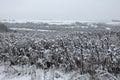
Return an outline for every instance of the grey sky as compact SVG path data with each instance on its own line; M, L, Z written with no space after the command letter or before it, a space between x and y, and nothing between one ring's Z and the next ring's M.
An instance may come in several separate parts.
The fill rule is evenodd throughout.
M116 19L120 19L120 0L0 0L0 19L33 19L48 19L65 20L107 20Z

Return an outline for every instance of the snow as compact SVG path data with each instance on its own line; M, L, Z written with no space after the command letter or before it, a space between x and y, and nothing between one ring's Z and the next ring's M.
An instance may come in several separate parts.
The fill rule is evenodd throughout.
M18 76L11 78L7 78L4 80L31 80L31 76L29 75L26 75L22 76Z
M9 29L16 30L22 30L29 31L33 31L33 29L25 28L11 28Z
M98 72L94 70L92 71L96 72L93 74L95 75L90 75L90 72L85 73L84 75L80 75L80 71L78 72L76 71L63 73L65 72L61 70L50 68L48 69L50 70L37 69L34 65L32 66L31 67L30 62L26 61L24 61L29 63L25 66L23 66L21 64L17 64L16 66L8 66L10 65L10 61L8 59L8 63L1 65L0 63L0 80L90 80L91 76L93 77L94 76L95 80L120 80L120 78L116 79L116 77L110 73L109 73L106 71L110 69L106 69L107 68L107 66L104 71L100 71ZM4 43L8 43L8 40L10 39L13 38L15 37L16 41L15 43L17 44L17 43L21 45L26 45L26 42L29 41L30 41L36 45L40 42L40 46L42 46L40 50L46 54L43 60L45 60L49 61L52 59L49 59L51 55L51 54L48 53L52 53L52 48L50 49L44 49L42 43L44 44L45 41L45 43L50 42L55 44L50 44L53 45L53 48L57 46L55 45L60 46L55 41L57 40L52 38L52 40L48 38L43 38L42 39L37 37L38 33L31 36L31 34L27 33L29 34L24 35L24 37L20 36L23 35L18 33L17 36L12 34L13 35L9 38L9 36L8 34L4 35L6 36L2 41L6 40L5 41ZM115 55L117 59L119 59L116 53L118 53L112 49L114 49L114 47L119 49L119 47L115 45L118 43L114 44L113 45L114 39L117 42L116 40L118 40L115 35L112 34L113 37L111 38L109 34L108 35L104 35L102 39L104 40L105 39L108 37L110 42L111 42L109 49L105 49L105 55L102 53L102 49L100 52L100 59L103 59L104 62L104 58L109 60L108 58L109 55L106 54L108 51L112 52L113 58ZM87 33L88 40L85 39L87 38L82 36L76 36L78 35L73 36L74 39L77 45L78 42L76 41L80 38L82 38L83 42L84 43L91 44L90 47L97 44L93 44L92 45L93 41L98 43L98 45L101 44L97 42L101 40L99 40L90 36L90 40ZM89 49L85 49L82 51L86 54L82 55L87 57L83 57L84 61L85 59L86 58L85 66L85 69L89 68L89 61L87 62L91 57L88 57L92 54L89 54L92 49L91 48ZM79 55L80 51L80 48L78 49L74 47L75 58L76 56L78 59L78 60L82 57L78 57L77 52ZM58 39L60 39L64 41L64 42L66 41L70 42L69 41L65 39L70 39L69 38L69 36L66 38L66 36L62 37L61 38L59 34ZM40 51L37 49L35 49L36 51L33 50L33 53L30 45L27 49L32 53L30 54L36 53L37 50ZM57 51L62 51L64 50L60 47L58 47L55 53L57 53ZM38 63L42 63L43 62L43 66L44 65L44 61L43 61L42 62L42 58L37 60ZM64 60L64 55L61 55L60 59L63 60ZM10 56L10 60L13 60L12 57L13 56ZM36 57L36 54L31 56ZM23 58L29 58L25 56L24 56ZM112 60L116 62L116 59L114 59ZM94 69L95 67L97 65L93 65ZM91 63L94 60L90 60ZM61 64L59 68L60 69L61 69ZM101 70L102 70L101 68L97 68ZM34 40L34 36L36 37ZM70 52L69 48L68 51L69 52ZM70 61L73 59L72 57ZM65 67L67 66L65 63ZM46 37L50 36L46 34L48 36ZM32 41L36 40L35 41L35 42ZM21 65L21 66L17 66L19 65ZM98 79L96 79L96 78L100 78ZM109 26L108 29L109 31ZM19 38L21 39L16 39ZM23 39L26 38L28 39ZM70 40L72 41L71 38ZM71 55L72 51L70 54ZM20 59L23 60L25 59ZM112 71L114 72L113 69ZM86 36L86 34L84 35ZM13 40L14 41L13 39L10 42ZM19 42L20 40L20 44ZM16 44L15 46L17 46ZM99 67L99 65L97 66ZM53 67L52 65L51 67ZM91 80L93 80L92 78ZM2 40L2 37L1 38ZM51 42L52 41L54 42ZM82 41L81 42L82 44ZM6 55L7 57L7 54ZM36 63L35 64L36 66ZM101 66L102 68L102 65Z
M75 20L60 20L46 19L41 19L37 20L0 20L0 22L4 22L13 23L25 23L29 22L36 23L42 23L55 24L59 25L64 24L69 24L77 22L81 22L86 23L86 22L93 23L98 23L100 21L89 21Z
M18 72L13 74L9 74L9 71L7 72L6 73L4 69L6 68L3 66L1 66L0 69L1 69L0 72L0 80L54 80L52 79L57 80L74 80L78 78L80 78L80 80L89 80L87 76L83 75L79 75L79 73L76 73L74 72L66 74L60 71L61 70L56 70L52 69L48 70L37 69L33 66L32 66L28 68L27 67L27 66L23 68L16 66L17 67L13 67L18 70ZM18 73L21 73L21 75L18 75Z
M50 32L48 31L53 32L55 31L53 30L48 30L39 29L36 31L46 32Z
M108 22L105 24L112 25L120 25L120 22Z
M64 73L60 70L52 69L46 70L40 69L36 69L36 68L34 65L29 67L27 66L22 67L18 66L12 66L17 70L19 71L16 73L11 73L11 71L9 71L5 72L5 66L0 66L0 80L90 80L90 75L88 74L80 75L79 72L75 71L74 72ZM97 76L94 78L101 80L120 80L120 78L118 75L118 79L114 76L111 74L101 70L99 71L100 70L96 71L99 72L95 75L93 76ZM19 75L17 74L22 73Z
M81 26L81 28L88 28L88 26Z
M107 27L106 26L106 30L111 30L111 28Z
M29 22L36 23L43 23L56 24L70 24L76 21L77 20L56 20L46 19L43 19L39 20L0 20L2 22L16 23L25 23Z
M18 30L22 31L20 30L27 31L34 31L47 32L55 32L55 30L47 30L39 29L35 30L37 29L24 28L9 28L12 30Z

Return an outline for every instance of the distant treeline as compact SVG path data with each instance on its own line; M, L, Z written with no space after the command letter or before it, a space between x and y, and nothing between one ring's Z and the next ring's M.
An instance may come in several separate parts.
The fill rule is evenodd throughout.
M110 30L115 31L120 31L120 25L112 25L104 23L94 23L80 22L76 22L69 24L56 24L42 23L36 23L29 22L25 23L3 23L10 28L23 28L38 29L50 30L63 31L95 31L95 30L99 31L103 30L101 31L107 31L107 28L110 28Z

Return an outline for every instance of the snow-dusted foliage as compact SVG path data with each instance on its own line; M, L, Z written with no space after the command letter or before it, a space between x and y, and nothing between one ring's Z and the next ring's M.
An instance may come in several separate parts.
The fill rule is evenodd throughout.
M86 32L82 33L78 32L69 33L65 32L61 33L53 32L55 33L33 32L34 33L30 32L26 33L0 33L0 62L4 64L6 72L11 72L6 74L16 74L20 76L25 74L32 75L30 79L33 80L37 80L36 77L38 77L42 76L40 80L108 80L117 80L118 76L120 73L120 32ZM49 79L46 78L46 75L49 75ZM68 78L64 79L66 75ZM19 70L17 67L15 66L19 66ZM42 71L37 71L37 70L41 70ZM58 72L55 71L60 71ZM37 74L42 74L40 75Z

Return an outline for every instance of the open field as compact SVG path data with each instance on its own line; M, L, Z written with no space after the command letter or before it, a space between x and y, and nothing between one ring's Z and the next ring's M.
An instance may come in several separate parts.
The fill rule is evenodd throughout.
M0 68L0 80L119 80L120 74L120 29L118 23L117 25L101 23L91 23L93 24L76 22L77 23L65 24L59 24L59 25L43 23L35 24L37 23L3 23L9 28L16 31L10 32L1 32L0 35L0 63L1 61Z

